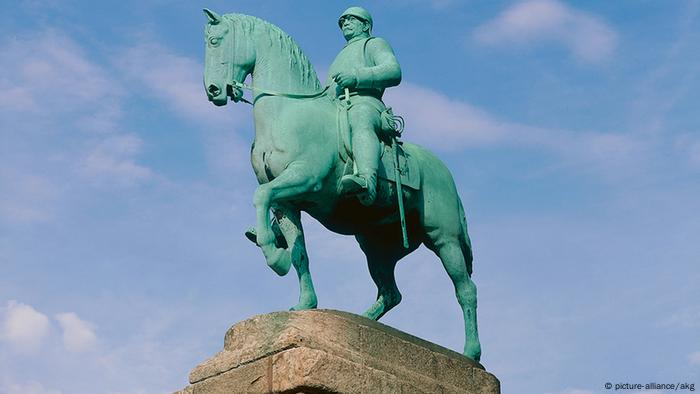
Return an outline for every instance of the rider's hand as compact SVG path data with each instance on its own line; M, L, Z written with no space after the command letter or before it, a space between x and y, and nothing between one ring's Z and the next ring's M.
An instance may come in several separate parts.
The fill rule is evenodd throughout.
M333 80L342 88L355 88L358 82L356 77L353 73L339 72L333 76Z

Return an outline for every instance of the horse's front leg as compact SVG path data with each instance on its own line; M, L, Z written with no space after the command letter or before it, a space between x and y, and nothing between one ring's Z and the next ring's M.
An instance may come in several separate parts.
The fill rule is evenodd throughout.
M292 199L306 193L319 190L321 186L322 176L316 171L303 161L291 162L280 175L270 182L259 186L254 195L254 203L256 210L256 242L263 252L270 267L280 275L284 275L289 271L291 260L283 258L283 253L287 253L286 249L278 248L275 243L275 236L269 221L270 208L274 205L287 199ZM288 239L287 244L292 245L293 240Z
M303 310L317 308L317 298L309 270L309 264L301 220L300 210L289 207L272 208L280 228L279 229L288 245L287 250L286 259L290 260L296 271L299 281L300 290L298 303L289 310Z

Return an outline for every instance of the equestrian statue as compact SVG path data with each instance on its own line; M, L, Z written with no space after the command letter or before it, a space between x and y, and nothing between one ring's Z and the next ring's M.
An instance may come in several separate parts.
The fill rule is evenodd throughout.
M453 283L463 313L465 333L464 355L478 362L481 354L476 315L476 287L471 279L473 255L464 210L450 172L438 158L421 146L398 141L403 123L382 101L384 90L401 83L401 70L393 50L386 40L372 35L373 19L368 11L359 7L351 7L341 14L338 24L347 42L330 67L326 86L322 87L313 67L294 40L275 25L252 16L237 14L220 15L207 9L205 69L204 84L209 101L218 106L226 105L228 101L252 103L255 131L250 160L259 183L253 198L256 214L256 226L246 232L246 236L260 247L270 268L282 277L294 266L299 280L299 301L291 310L317 308L317 298L312 281L300 215L303 210L333 232L355 236L366 257L370 274L378 289L376 300L363 314L376 321L400 302L401 296L393 273L398 261L424 244L438 256ZM244 88L253 92L251 101L244 98ZM245 81L250 74L252 83L248 86Z

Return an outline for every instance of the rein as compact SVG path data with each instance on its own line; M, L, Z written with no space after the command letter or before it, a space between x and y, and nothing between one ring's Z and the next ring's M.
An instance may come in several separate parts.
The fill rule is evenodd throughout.
M279 92L272 90L261 89L241 82L234 81L232 83L232 87L235 88L250 90L252 92L256 91L260 93L253 99L253 102L251 102L246 99L241 97L240 101L253 105L260 97L265 96L273 96L289 98L296 99L311 99L319 97L326 93L330 86L330 85L325 86L323 90L316 93L308 94L298 94Z

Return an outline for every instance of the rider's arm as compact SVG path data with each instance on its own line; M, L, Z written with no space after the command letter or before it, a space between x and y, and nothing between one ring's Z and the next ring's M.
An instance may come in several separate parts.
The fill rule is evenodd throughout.
M398 85L401 80L401 70L398 62L391 47L384 39L378 38L374 38L367 41L366 53L368 62L373 65L366 67L358 68L356 72L358 88L384 88Z

